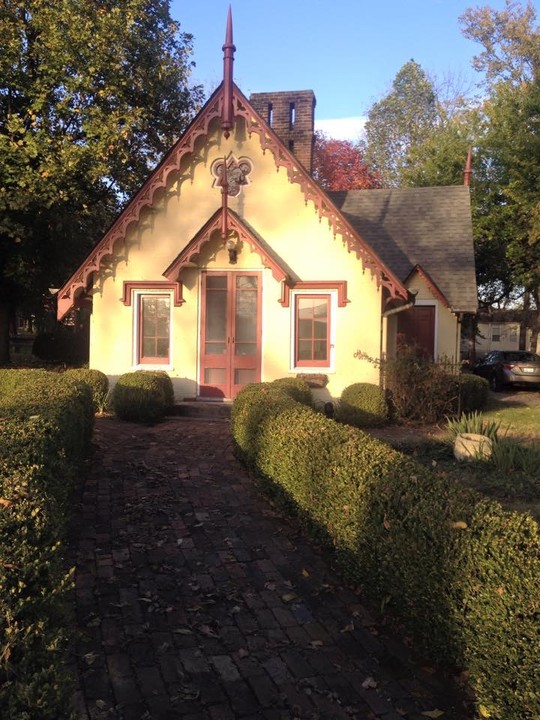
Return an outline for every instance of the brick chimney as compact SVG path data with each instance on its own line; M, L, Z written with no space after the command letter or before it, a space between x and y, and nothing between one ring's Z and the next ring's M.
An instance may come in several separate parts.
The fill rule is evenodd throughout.
M312 161L314 138L314 116L316 101L313 91L309 90L301 91L287 91L251 94L250 101L254 108L270 126L286 146L310 173L312 172Z

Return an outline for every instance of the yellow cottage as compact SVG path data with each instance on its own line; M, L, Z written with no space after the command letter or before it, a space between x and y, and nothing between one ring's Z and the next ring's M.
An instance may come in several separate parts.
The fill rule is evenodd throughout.
M232 81L233 44L230 14L224 51L224 80L192 123L88 257L58 293L58 315L61 319L84 300L91 299L90 367L104 371L113 383L120 374L137 369L164 369L172 378L177 402L187 399L232 399L246 383L300 375L316 377L322 399L338 398L345 386L360 381L379 383L379 369L358 354L376 358L394 354L400 340L417 343L431 358L459 359L461 317L477 310L469 190L467 186L390 190L361 190L326 194L311 177L315 98L311 91L255 94L248 101Z

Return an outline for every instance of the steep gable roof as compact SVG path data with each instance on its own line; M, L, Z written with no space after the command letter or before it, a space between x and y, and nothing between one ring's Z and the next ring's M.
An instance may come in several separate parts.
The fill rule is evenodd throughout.
M195 146L199 138L208 136L215 128L214 121L221 121L226 101L225 83L221 83L183 135L165 157L86 259L58 292L57 303L59 320L65 316L75 304L77 296L85 292L90 284L92 274L100 269L105 258L113 254L116 243L125 241L129 226L138 222L143 211L152 207L156 193L167 186L170 174L178 171L184 158L196 157ZM297 159L287 148L266 122L255 110L233 82L232 89L233 120L244 119L248 136L255 133L259 138L263 151L271 151L277 168L285 167L290 181L300 185L306 203L312 202L320 218L326 218L335 236L340 235L345 246L361 260L363 269L368 269L375 278L378 286L386 288L390 297L407 299L407 292L402 282L380 258L375 250L356 230L322 190Z
M465 186L370 190L355 190L329 193L330 197L350 224L375 251L382 261L404 283L417 265L426 273L445 298L451 311L475 313L477 309L477 297L469 188Z

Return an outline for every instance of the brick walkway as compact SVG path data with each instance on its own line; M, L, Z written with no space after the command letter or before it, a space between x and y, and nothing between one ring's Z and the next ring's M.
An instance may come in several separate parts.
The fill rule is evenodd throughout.
M96 449L75 524L77 638L74 659L80 684L75 699L79 720L225 720L239 718L338 720L425 720L426 716L454 720L470 718L441 675L414 667L405 648L382 633L353 592L341 586L319 554L271 506L232 454L228 422L175 418L151 428L100 418L96 428Z

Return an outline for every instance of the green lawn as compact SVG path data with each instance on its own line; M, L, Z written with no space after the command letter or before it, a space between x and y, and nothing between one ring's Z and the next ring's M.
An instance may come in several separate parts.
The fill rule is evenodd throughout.
M540 465L526 473L522 471L498 469L492 462L458 462L454 457L452 443L449 436L429 437L411 442L385 440L404 453L409 454L436 473L443 473L455 481L474 488L480 492L498 501L509 510L529 511L540 521ZM508 437L527 447L540 447L540 395L530 392L500 395L490 394L489 404L483 412L484 417L501 423L500 435Z
M540 394L529 391L505 396L504 401L494 394L490 394L487 408L483 412L484 416L501 422L503 426L508 428L508 434L514 435L533 440L540 440Z

